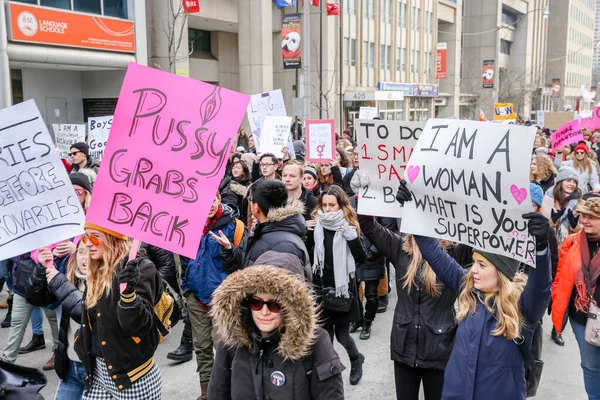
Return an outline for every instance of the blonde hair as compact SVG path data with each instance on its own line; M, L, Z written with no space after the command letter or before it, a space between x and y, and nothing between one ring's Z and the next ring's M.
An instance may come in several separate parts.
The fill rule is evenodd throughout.
M76 272L79 266L78 265L77 258L80 247L86 248L82 240L80 240L77 245L75 253L71 255L67 264L66 273L67 278L70 282L75 284L76 280L77 280L76 276ZM89 251L88 253L88 259L89 257Z
M410 293L413 288L418 286L417 281L417 276L423 284L426 294L431 297L440 297L444 286L437 279L437 275L426 261L423 260L422 254L412 235L407 235L403 244L403 249L412 256L407 272L404 278L403 287Z
M530 182L539 181L544 181L551 177L553 174L557 174L557 170L552 161L547 155L536 155L531 159L536 161L537 171L535 175L530 171Z
M130 244L128 240L123 240L103 232L99 231L101 241L105 248L102 260L93 260L88 256L87 292L85 301L88 308L94 307L103 296L110 294L113 282L113 276L117 268L128 253L130 249Z
M512 281L503 274L496 270L499 288L498 292L493 294L487 295L484 302L486 309L493 314L497 321L496 328L491 334L494 336L503 336L511 340L521 338L521 329L524 323L524 318L521 313L519 307L519 301L527 281L527 277L521 272L517 273ZM476 302L481 301L478 295L473 292L474 284L473 274L470 270L465 279L461 290L458 297L458 304L457 321L461 323L469 314L472 315L476 312Z
M578 160L577 157L573 157L573 167L575 170L582 171L587 171L588 173L592 173L593 169L592 168L592 162L590 158L586 155L583 159L584 160Z

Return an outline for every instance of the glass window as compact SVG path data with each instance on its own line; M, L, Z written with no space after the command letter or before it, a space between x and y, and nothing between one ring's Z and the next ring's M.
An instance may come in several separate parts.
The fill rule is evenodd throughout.
M389 46L386 46L386 61L385 68L386 70L390 70L391 68L391 46L387 45Z
M14 0L14 1L22 3L32 4L36 4L37 6L38 2L37 0ZM13 104L17 104L15 103L13 102Z
M70 10L71 8L70 0L40 0L40 5L48 7L66 9Z
M501 38L500 48L500 52L504 54L510 55L510 53L512 42L502 39Z
M74 10L77 11L84 12L88 13L101 14L101 0L74 0L73 2Z
M380 67L382 70L385 69L385 65L386 61L385 58L386 54L385 51L386 46L382 44L381 46L380 59L381 65Z
M375 52L375 44L371 42L370 44L369 42L369 66L370 68L374 68Z
M22 70L18 69L11 69L10 72L11 77L12 97L12 104L14 105L23 102L23 89Z
M370 0L363 0L363 18L368 18L368 1Z
M369 42L365 41L363 43L363 66L364 68L368 68L368 63L369 59L368 54L368 43Z
M403 48L401 50L402 69L402 71L405 71L406 69L406 50L407 49Z
M505 9L503 9L502 12L501 19L502 23L508 24L509 25L513 25L517 23L518 19L518 15L512 12Z
M352 66L356 66L356 39L351 39L350 44L350 65Z
M211 53L211 32L197 29L188 29L189 51L192 53Z
M349 40L348 38L344 38L343 41L343 57L344 65L348 66L349 64Z
M349 0L346 2L344 2L344 4L348 3L348 13L351 15L355 15L356 11L356 4L355 0Z
M370 19L374 19L374 12L375 8L374 1L376 0L368 0L368 18Z
M127 7L127 0L103 0L104 4L104 15L109 16L120 18L128 18Z

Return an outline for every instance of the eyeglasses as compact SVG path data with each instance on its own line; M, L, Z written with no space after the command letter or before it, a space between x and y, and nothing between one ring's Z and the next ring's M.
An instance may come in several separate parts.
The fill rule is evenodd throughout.
M88 241L92 243L92 245L97 246L101 243L100 242L99 238L92 236L85 234L87 235L83 235L81 238L84 244L87 244L88 242Z
M86 192L86 190L82 189L75 189L75 191L76 195L80 196L85 194Z
M261 311L266 303L269 311L273 313L280 313L281 309L281 304L272 300L266 301L259 298L251 297L249 301L250 308L254 311Z
M277 164L269 163L260 163L260 166L261 168L268 167L276 165Z
M74 151L76 152L69 153L69 156L73 157L74 156L78 154L79 153L83 153L80 151Z
M250 195L248 197L248 202L253 202L253 197L254 196Z

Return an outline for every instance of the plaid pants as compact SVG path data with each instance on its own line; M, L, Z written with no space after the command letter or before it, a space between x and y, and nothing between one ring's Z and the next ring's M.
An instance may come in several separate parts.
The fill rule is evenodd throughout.
M112 380L108 373L106 365L102 358L96 358L96 365L92 379L90 389L84 393L83 400L158 400L162 399L162 378L158 366L155 364L149 372L141 378L136 381L127 389L120 391Z

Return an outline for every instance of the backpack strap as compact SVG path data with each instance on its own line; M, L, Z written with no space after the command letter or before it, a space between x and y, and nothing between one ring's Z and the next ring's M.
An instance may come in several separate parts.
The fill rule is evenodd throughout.
M242 221L236 218L234 218L236 227L235 226L235 231L233 239L233 248L237 248L241 242L243 238L245 230L245 227Z
M310 382L313 373L314 361L312 354L312 350L310 353L302 358L302 363L305 369L305 372L308 379Z

